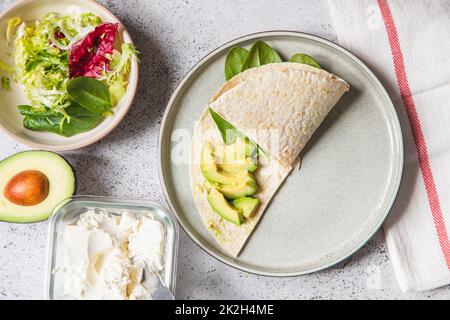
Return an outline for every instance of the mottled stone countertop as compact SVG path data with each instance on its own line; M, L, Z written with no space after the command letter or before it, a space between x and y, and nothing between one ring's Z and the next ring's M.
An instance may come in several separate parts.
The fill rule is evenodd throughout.
M63 154L76 170L79 194L104 195L125 198L146 198L164 204L165 200L159 184L157 169L157 137L165 107L172 92L185 73L202 57L221 44L242 35L259 31L274 30L296 30L312 33L335 41L335 37L327 1L288 0L278 1L262 0L234 1L204 0L101 0L105 5L122 20L132 35L141 53L140 84L134 104L125 119L114 131L101 141L87 148ZM258 276L239 271L225 265L204 252L182 231L179 248L177 299L262 299L266 298L281 299L291 298L296 299L400 299L423 298L450 299L450 287L419 293L402 293L396 283L381 230L367 245L349 260L333 268L313 274L294 278L274 278ZM0 222L0 299L38 299L43 297L47 230L47 222L20 225ZM26 149L0 132L0 159ZM5 10L14 0L1 0L0 11Z

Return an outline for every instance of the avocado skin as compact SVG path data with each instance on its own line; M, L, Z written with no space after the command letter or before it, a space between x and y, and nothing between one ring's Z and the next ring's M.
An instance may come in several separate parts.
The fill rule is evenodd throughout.
M75 176L71 165L61 156L55 153L47 151L30 150L17 153L6 158L0 161L0 181L9 180L14 174L28 169L42 171L56 172L56 168L60 169L65 174L63 183L54 180L51 174L47 174L50 184L50 193L58 192L60 196L50 198L50 194L43 202L34 206L26 207L18 206L11 203L4 195L4 190L0 190L0 221L19 223L28 223L46 220L52 213L59 203L73 195L75 190L76 182ZM16 172L16 162L26 161L28 165L21 170ZM52 184L57 186L52 188Z
M227 220L237 225L241 225L243 223L244 219L242 212L240 209L235 208L228 203L223 194L219 192L216 188L210 187L207 193L207 200L212 209L222 217Z
M244 217L248 219L251 218L256 209L259 204L260 203L258 199L250 197L241 197L243 198L239 198L232 201L232 205L236 208L242 210L243 214Z

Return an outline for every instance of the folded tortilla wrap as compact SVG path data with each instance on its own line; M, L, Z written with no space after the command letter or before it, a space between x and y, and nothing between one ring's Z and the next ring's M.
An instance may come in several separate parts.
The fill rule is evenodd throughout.
M254 141L282 164L288 166L292 164L323 120L344 93L350 88L345 81L326 71L303 64L295 63L277 63L247 70L233 78L224 85L214 97L210 107Z
M222 86L205 109L195 128L191 146L190 171L194 201L203 221L210 232L226 251L234 257L239 254L277 190L294 166L300 152L323 120L349 86L345 81L326 71L297 63L277 63L250 69L237 75ZM207 201L203 185L205 180L200 169L200 157L203 147L208 144L219 146L224 145L221 135L210 115L208 108L211 108L260 146L268 154L268 158L260 157L258 168L254 173L258 186L258 191L253 196L261 202L253 216L239 226L225 220L211 208Z

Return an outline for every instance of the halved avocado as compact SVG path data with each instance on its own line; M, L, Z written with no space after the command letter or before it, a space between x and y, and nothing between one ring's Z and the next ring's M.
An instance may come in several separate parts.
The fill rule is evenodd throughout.
M225 219L237 225L242 224L244 220L243 215L241 210L233 207L228 202L225 198L222 193L220 193L215 187L210 187L207 191L207 200L209 204L213 210Z
M73 196L75 185L75 178L71 167L62 157L54 153L45 151L25 151L6 158L0 162L0 220L11 222L34 222L47 219L57 205L67 198Z
M248 219L251 218L259 204L259 200L255 198L249 197L241 197L243 198L239 198L232 201L232 205L236 208L242 210L243 216Z
M205 146L202 152L201 163L201 170L203 175L208 181L217 183L222 184L234 185L241 184L249 182L255 182L254 177L246 170L240 172L235 174L232 174L224 172L219 172L216 164L214 159L213 152L209 146Z
M236 185L215 185L215 186L219 192L220 191L226 198L231 199L235 199L243 197L252 195L257 191L257 187L256 183L252 182L247 182L247 183Z

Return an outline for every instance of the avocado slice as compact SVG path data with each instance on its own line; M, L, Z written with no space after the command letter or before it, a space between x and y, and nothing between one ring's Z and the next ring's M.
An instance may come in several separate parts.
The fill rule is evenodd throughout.
M222 217L227 220L237 225L241 225L243 223L244 219L243 215L241 210L233 207L228 202L225 198L222 193L220 193L215 187L210 187L207 192L207 200L212 209Z
M257 149L256 145L247 139L238 138L235 143L219 148L217 154L221 163L224 163L243 160L247 157L251 157L255 154Z
M215 187L219 191L227 198L230 199L235 199L243 197L252 195L257 191L257 187L256 183L252 182L247 182L247 183L236 185L220 185L216 184Z
M237 161L226 163L221 164L217 164L217 167L221 170L228 173L238 173L244 171L254 172L257 168L256 164L252 159L247 157L242 161Z
M248 219L251 218L260 202L258 199L250 197L241 197L243 198L239 198L232 201L232 205L236 208L242 210L243 216Z
M11 222L20 222L20 223L41 221L47 219L59 203L73 195L75 187L75 178L71 167L62 157L54 153L45 151L25 151L6 158L0 162L0 220Z
M231 174L226 172L219 172L219 171L215 162L213 152L209 146L205 146L202 152L201 161L201 170L203 175L208 181L217 183L222 184L235 185L250 182L255 182L254 177L246 170L240 172L235 174Z

